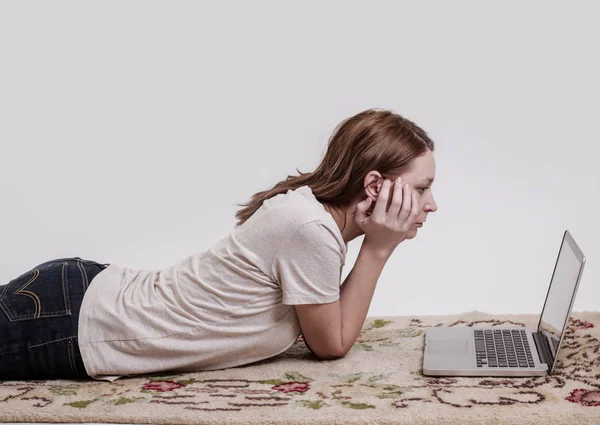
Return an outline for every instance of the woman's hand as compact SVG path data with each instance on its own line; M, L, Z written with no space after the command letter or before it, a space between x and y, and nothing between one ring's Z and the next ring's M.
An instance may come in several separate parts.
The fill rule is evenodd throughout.
M373 202L370 196L357 205L357 210L355 216L355 221L365 234L365 242L378 249L391 252L404 240L414 223L419 213L419 204L416 193L408 184L403 185L403 180L399 177L393 186L391 181L386 179L383 183L371 215L367 215L367 211ZM386 208L391 198L389 209Z

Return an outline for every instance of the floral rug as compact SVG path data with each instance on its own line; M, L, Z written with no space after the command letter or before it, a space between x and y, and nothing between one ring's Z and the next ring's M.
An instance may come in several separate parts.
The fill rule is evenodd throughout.
M470 326L537 327L538 315L492 315L474 311L455 316L408 316L368 318L359 339L349 354L343 360L319 361L308 349L301 338L287 351L275 357L249 365L225 370L180 374L147 375L142 377L120 379L112 383L96 381L0 381L0 422L82 422L182 424L265 424L276 423L299 424L428 424L435 423L458 424L600 424L600 312L573 312L559 357L557 373L551 376L528 378L428 378L421 373L425 328L432 326Z

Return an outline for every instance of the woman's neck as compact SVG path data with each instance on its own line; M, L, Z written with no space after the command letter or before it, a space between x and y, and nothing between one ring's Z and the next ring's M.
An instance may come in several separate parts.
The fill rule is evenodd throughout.
M342 208L337 208L333 206L323 202L324 209L332 216L338 227L345 243L348 243L353 237L349 233L350 229L348 225L347 211Z

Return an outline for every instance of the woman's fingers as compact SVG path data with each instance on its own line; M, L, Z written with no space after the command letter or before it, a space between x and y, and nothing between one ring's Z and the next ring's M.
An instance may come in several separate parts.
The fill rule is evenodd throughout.
M402 193L403 189L402 182L402 178L398 177L395 182L390 206L387 212L388 216L392 220L396 220L398 216L400 209L402 205L403 195Z
M357 222L363 222L367 217L367 212L372 203L371 197L367 197L366 199L361 202L357 205L357 211L355 215Z
M403 199L402 206L399 213L397 217L399 225L405 223L408 219L410 215L411 211L413 197L412 196L412 190L408 184L405 184L403 188Z
M419 199L418 199L416 191L413 191L412 195L413 197L412 203L411 220L411 225L414 224L414 223L418 216L420 211Z
M385 179L379 192L375 207L371 216L375 220L380 222L384 222L386 217L386 210L388 201L390 194L391 181Z

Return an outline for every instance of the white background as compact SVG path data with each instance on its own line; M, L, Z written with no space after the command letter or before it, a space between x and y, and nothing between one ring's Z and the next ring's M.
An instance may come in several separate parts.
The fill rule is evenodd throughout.
M600 73L598 3L537 1L367 2L287 2L254 0L207 2L104 1L100 2L11 2L0 5L0 259L0 282L7 282L45 260L71 256L147 269L164 268L217 242L232 230L238 205L293 173L312 171L320 160L331 132L340 121L370 107L392 109L421 125L436 142L437 178L433 188L439 207L413 241L402 243L383 270L368 315L446 314L477 310L493 313L540 313L564 229L569 228L588 258L574 310L600 309L599 157ZM362 240L351 241L344 276L351 270Z

